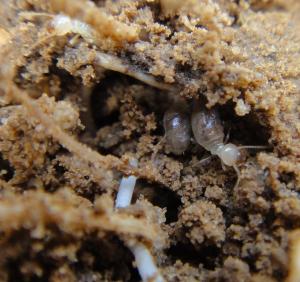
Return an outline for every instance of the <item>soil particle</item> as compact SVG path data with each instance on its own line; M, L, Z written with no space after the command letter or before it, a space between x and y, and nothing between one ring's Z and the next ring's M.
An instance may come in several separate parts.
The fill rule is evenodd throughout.
M212 203L207 201L200 200L185 208L180 212L179 217L178 224L183 230L184 235L191 243L197 247L205 242L205 244L213 244L219 246L221 242L225 241L225 225L223 216L222 211L218 208Z
M296 263L299 258L300 182L300 118L299 114L300 94L300 6L298 0L230 1L221 0L187 1L163 0L62 0L30 0L0 1L0 230L1 238L0 281L139 281L139 275L133 264L134 258L126 245L141 242L149 249L166 281L279 281L298 282L299 273ZM236 187L237 174L231 167L223 169L219 158L214 157L204 162L198 162L210 155L192 139L183 155L173 155L164 137L163 114L179 98L189 115L194 98L204 102L208 109L214 107L221 115L226 135L230 128L229 141L239 146L264 145L261 149L242 149L243 159L239 165L240 181ZM126 175L135 175L138 179L132 204L124 210L114 210L114 202L120 179ZM133 156L140 163L137 168L130 166L129 161Z

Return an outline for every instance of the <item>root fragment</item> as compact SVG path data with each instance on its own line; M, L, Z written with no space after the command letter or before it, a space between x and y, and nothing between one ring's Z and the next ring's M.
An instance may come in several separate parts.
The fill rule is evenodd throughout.
M165 281L159 273L157 268L153 261L153 259L148 249L142 244L136 244L135 246L131 247L131 250L134 254L138 269L143 281L147 282L148 281L161 282Z
M99 8L97 8L93 2L85 0L86 1L72 0L50 0L50 4L52 9L55 13L64 13L71 17L76 18L92 26L96 31L100 37L109 37L113 39L116 43L120 44L124 41L132 42L138 40L138 30L137 28L118 21L111 16L107 14Z
M148 249L144 244L140 243L134 243L130 248L135 258L136 264L141 277L144 282L150 281L159 282L163 282L164 280L160 274L158 269L155 264L152 256ZM133 191L135 187L136 177L132 176L127 177L122 177L115 205L117 209L118 208L124 208L129 206L131 202L132 198ZM131 160L132 165L138 165L135 159Z
M134 176L130 176L126 177L123 177L120 184L119 189L116 200L116 205L115 203L116 208L122 208L127 206L130 204L132 197L137 178ZM132 167L137 167L137 161L136 159L132 159L131 161L130 159L130 165L134 166Z
M79 229L88 231L97 230L103 230L107 232L115 232L123 234L130 234L143 237L147 240L152 241L156 234L152 227L146 222L142 223L140 219L136 219L123 214L114 213L113 211L110 212L107 207L104 213L96 213L92 207L82 203L82 198L72 193L70 190L62 189L61 191L51 194L43 192L31 191L25 194L19 195L8 195L0 199L0 228L8 233L20 229L25 226L24 222L33 229L37 228L37 224L45 226L50 223L59 225L62 231L73 234L75 236L80 237L81 233L77 232ZM39 221L36 220L38 215ZM142 226L147 228L140 228Z
M32 98L24 91L22 91L12 84L8 92L8 96L12 97L20 101L23 105L27 107L30 113L35 116L48 131L51 136L58 141L61 145L67 149L72 153L82 159L93 164L97 168L109 170L115 169L121 172L126 175L134 175L140 178L147 179L150 181L154 181L162 183L162 181L151 169L146 167L140 168L136 168L128 164L128 160L124 159L123 160L111 155L104 156L93 150L87 146L77 141L72 137L66 133L58 126L54 122L48 115L41 111Z
M300 280L300 234L300 230L295 230L297 231L292 232L290 236L291 245L290 250L290 261L291 259L290 266L290 270L287 280L286 278L286 282L299 282Z
M10 40L11 36L5 29L1 28L0 29L0 46L5 44Z
M154 77L141 72L136 70L131 66L124 64L118 57L103 53L104 52L97 52L96 57L95 64L104 68L125 74L143 82L149 85L162 90L174 90L173 86L172 85L156 81Z
M154 76L144 73L136 69L135 67L125 63L119 58L116 56L104 53L105 52L97 51L95 61L95 66L114 71L130 76L151 86L163 90L175 90L173 86L169 84L157 81ZM71 19L70 17L62 15L58 15L53 18L51 25L54 29L54 35L59 36L63 36L70 33L80 34L87 42L96 44L97 46L99 40L95 31L92 27L84 22L77 20Z

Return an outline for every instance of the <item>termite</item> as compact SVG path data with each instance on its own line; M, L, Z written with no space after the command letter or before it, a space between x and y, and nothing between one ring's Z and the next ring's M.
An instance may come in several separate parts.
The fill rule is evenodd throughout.
M167 110L164 114L163 120L163 124L165 132L165 137L166 141L169 146L172 153L179 155L186 151L189 145L191 137L191 130L189 116L188 116L184 107L182 104L174 103L169 110Z
M193 106L193 110L191 120L192 131L197 143L203 147L213 155L217 156L221 159L222 165L233 167L237 174L237 180L234 189L238 186L240 179L240 172L238 166L238 164L241 158L240 150L248 148L263 149L268 147L264 146L237 146L231 143L227 143L224 140L224 129L220 118L218 112L214 109L209 110L202 104L198 101L196 101Z
M168 147L172 153L176 155L180 155L184 153L188 148L190 143L191 137L191 132L190 119L187 113L187 106L184 101L178 100L171 102L171 106L168 110L164 112L163 121L163 125L165 134L159 142L155 146L152 154L151 161L154 162L156 156L160 146L165 140L168 146Z

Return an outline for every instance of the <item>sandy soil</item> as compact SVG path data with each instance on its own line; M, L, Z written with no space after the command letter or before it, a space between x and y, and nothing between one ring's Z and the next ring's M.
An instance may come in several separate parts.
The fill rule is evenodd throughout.
M0 281L140 281L133 257L127 245L140 241L148 247L166 281L300 281L297 264L300 259L299 234L300 216L300 5L297 0L232 1L228 0L116 0L0 0L0 7L0 230ZM180 99L189 110L194 99L202 99L208 108L216 108L222 119L225 133L230 132L229 141L237 145L262 145L267 147L261 150L242 150L243 160L239 166L241 177L239 185L234 188L237 176L232 168L223 169L217 157L197 165L198 161L210 155L193 140L184 154L174 155L164 140L163 115L173 101ZM138 178L132 205L125 209L115 210L114 203L120 179L126 175L134 175ZM133 168L128 161L134 156L140 165Z

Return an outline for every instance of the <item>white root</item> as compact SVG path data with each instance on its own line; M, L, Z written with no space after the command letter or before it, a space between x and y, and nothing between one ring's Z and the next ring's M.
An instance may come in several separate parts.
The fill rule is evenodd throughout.
M154 77L136 70L131 66L123 63L118 57L101 52L97 52L95 61L95 65L101 66L103 68L122 73L126 75L130 76L147 84L156 88L163 90L173 90L173 86L172 85L156 81Z
M132 66L126 64L120 59L117 56L111 55L98 51L96 54L95 63L94 61L95 66L125 74L143 82L153 87L164 90L173 90L173 86L169 84L161 82L156 81L154 77L150 75L137 70ZM97 35L93 28L89 25L81 21L72 19L70 17L63 15L58 15L53 18L51 22L51 26L55 31L55 35L60 36L65 35L69 33L73 33L81 35L87 42L97 44Z
M128 206L129 205L130 205L134 189L136 183L137 177L131 175L127 177L123 177L120 184L119 189L116 200L116 205L115 203L116 208L123 208ZM131 166L136 167L137 167L138 164L136 159L131 159L129 162Z
M299 282L300 280L300 229L297 229L289 234L290 247L289 248L289 259L290 257L289 266L289 273L287 278L284 282Z
M143 281L163 282L164 280L162 276L160 275L158 270L156 266L153 261L153 259L149 251L145 245L141 244L136 244L136 245L130 248L132 252L134 255L139 273Z
M148 249L143 243L137 243L130 247L130 251L131 250L135 258L136 264L140 275L143 281L163 282L164 280L155 264L152 256ZM132 196L136 182L137 177L133 176L123 177L120 184L115 204L116 208L123 208L129 206L131 202ZM138 164L136 159L131 159L130 163L132 167L133 166L137 166Z

